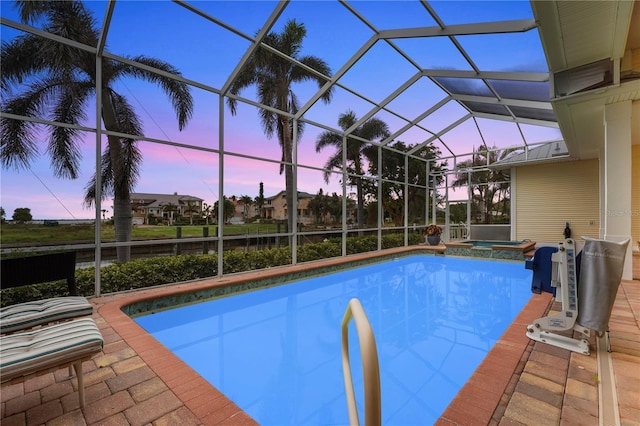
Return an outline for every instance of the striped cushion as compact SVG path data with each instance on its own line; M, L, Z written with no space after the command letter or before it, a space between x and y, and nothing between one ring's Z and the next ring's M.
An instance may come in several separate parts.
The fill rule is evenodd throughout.
M90 318L82 318L30 331L0 337L0 381L4 383L13 379L76 361L101 351L103 346L103 338L94 320Z
M39 325L71 318L91 315L93 312L93 306L83 297L61 297L23 303L0 308L0 333L4 334L27 329Z

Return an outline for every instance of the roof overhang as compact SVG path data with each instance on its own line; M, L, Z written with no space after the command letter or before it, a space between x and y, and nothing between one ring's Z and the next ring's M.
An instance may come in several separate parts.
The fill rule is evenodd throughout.
M640 6L634 1L533 1L532 8L539 26L539 31L552 76L551 93L553 108L568 149L572 157L583 159L598 157L604 143L604 109L606 105L624 101L633 101L633 117L640 117L640 65ZM569 74L575 79L601 79L598 83L568 94L558 88L560 77L566 79ZM632 139L636 144L640 139L640 120L635 119L633 124ZM602 63L611 65L607 70L600 72Z

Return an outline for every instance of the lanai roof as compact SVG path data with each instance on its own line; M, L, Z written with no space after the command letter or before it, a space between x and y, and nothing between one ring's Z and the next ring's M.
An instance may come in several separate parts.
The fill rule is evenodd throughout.
M184 64L173 58L169 61L184 73L179 78L211 94L229 96L229 88L250 55L260 44L267 33L280 30L287 20L294 19L307 25L309 54L327 59L333 75L319 76L327 82L319 89L308 83L296 88L300 107L293 116L319 129L343 132L336 125L337 115L348 108L354 111L360 123L375 116L390 124L391 136L379 143L385 145L398 140L414 145L432 144L440 149L444 158L451 158L450 167L465 159L478 146L529 149L550 141L553 148L563 139L573 157L594 157L598 144L597 111L573 106L567 97L601 84L606 88L611 59L621 58L627 46L638 47L638 26L631 26L635 2L479 2L411 1L263 2L247 3L244 14L233 13L232 2L92 2L92 8L103 25L104 56L131 63L124 55L140 51L143 34L158 42L147 52L164 60L163 39L179 37L184 48L193 53ZM248 105L259 106L255 91L244 90L237 99ZM589 72L589 84L572 80L585 65ZM334 101L328 106L317 100L332 87L334 91ZM27 26L2 16L2 24L31 32ZM221 57L215 69L205 70L204 57ZM173 8L170 22L153 11L159 8ZM561 92L561 79L568 79L580 87ZM200 32L205 25L211 38L204 43ZM86 50L102 52L103 44ZM619 96L610 89L602 97ZM640 89L630 96L637 100ZM561 37L567 29L571 38ZM601 61L600 67L588 65ZM275 52L294 61L283 52ZM356 124L344 133L355 130Z

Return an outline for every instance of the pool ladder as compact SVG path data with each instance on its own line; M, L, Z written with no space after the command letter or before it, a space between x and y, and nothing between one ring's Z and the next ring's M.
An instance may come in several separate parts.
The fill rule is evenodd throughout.
M365 416L364 415L365 425L381 425L381 401L379 364L375 340L371 326L359 300L354 298L349 301L342 323L342 362L350 425L360 425L352 378L349 355L348 328L350 320L354 319L359 340L362 362L365 402L364 406Z

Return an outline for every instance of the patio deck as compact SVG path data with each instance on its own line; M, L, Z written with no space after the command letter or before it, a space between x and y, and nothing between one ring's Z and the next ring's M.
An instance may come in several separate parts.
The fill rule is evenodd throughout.
M173 425L256 424L250 417L148 335L120 311L119 307L131 299L180 291L187 285L211 285L211 279L197 283L181 284L102 297L91 300L97 306L94 315L105 340L104 352L85 363L86 408L81 410L78 404L76 380L70 378L66 369L31 378L21 383L1 387L1 422L3 426L20 425ZM548 295L538 295L515 321L439 420L440 425L492 425L541 424L550 425L599 424L599 394L596 351L586 356L528 340L525 335L527 320L539 316L538 311L557 308ZM610 323L612 349L611 360L621 426L640 424L640 280L621 282ZM634 257L634 277L639 277L640 255Z

